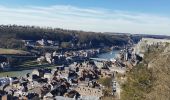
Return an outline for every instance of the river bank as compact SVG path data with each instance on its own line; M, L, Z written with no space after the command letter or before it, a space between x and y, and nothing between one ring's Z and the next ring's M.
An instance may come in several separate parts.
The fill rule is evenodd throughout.
M17 67L11 71L4 72L0 72L0 77L4 77L8 75L9 76L13 76L14 77L15 76L16 77L25 75L27 73L31 73L33 69L40 68L53 68L56 66L52 66L47 64L45 65L40 65L42 66L39 65L35 66L35 65L30 68L31 67L27 68L25 66L25 69L22 65L22 68L17 69ZM106 59L109 60L115 57L116 57L116 56L119 52L119 50L113 50L108 52L102 53L96 56L98 58Z

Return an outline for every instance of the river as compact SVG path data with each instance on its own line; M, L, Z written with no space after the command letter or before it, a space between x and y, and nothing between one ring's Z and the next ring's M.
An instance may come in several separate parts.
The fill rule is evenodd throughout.
M16 77L25 75L27 73L31 73L33 69L29 70L25 70L19 71L12 71L4 72L0 72L0 77L4 77L8 75L9 76ZM105 53L100 54L96 57L109 60L116 57L116 54L118 54L119 50L115 50Z
M98 58L106 59L109 60L116 57L116 56L119 52L119 50L115 50L105 53L103 53L98 55Z

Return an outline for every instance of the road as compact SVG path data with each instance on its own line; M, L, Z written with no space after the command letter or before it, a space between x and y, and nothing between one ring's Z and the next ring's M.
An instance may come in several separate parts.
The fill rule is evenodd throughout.
M120 95L121 91L120 84L115 80L117 79L113 79L113 83L112 88L114 93L114 95L116 100L120 100ZM115 89L116 91L115 93L114 91ZM116 83L116 84L115 85L115 83Z

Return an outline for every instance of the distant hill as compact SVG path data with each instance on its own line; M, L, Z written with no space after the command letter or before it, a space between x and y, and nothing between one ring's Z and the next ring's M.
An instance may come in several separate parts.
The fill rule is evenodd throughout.
M22 49L26 48L21 40L32 40L36 41L42 39L57 41L59 42L59 46L60 44L61 46L62 42L69 42L70 44L79 45L78 47L82 46L83 45L90 45L89 47L97 48L103 46L119 46L123 47L128 44L131 40L135 43L136 43L143 37L163 38L170 38L169 36L165 36L161 35L160 36L156 35L147 35L135 34L125 33L107 32L103 33L99 32L87 32L83 31L69 30L58 28L45 27L31 26L27 26L9 25L0 25L0 48Z
M94 47L98 47L102 45L109 46L122 46L127 44L128 42L128 36L126 35L112 35L100 33L92 32L77 31L73 30L69 30L57 28L52 28L48 27L44 28L36 26L26 26L8 25L0 25L0 47L3 48L22 48L23 46L24 45L17 40L36 40L45 39L50 40L57 41L61 44L63 42L70 42L74 44L80 44L80 45L84 44L88 45L91 44L93 48ZM17 44L9 45L12 43L14 43L17 42ZM4 41L7 41L7 43L4 43Z

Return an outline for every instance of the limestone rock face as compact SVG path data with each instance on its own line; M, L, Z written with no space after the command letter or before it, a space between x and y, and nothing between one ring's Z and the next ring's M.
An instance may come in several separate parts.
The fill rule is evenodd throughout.
M146 95L146 100L170 100L170 95L169 97L170 91L170 77L169 79L170 75L170 45L169 45L165 47L165 49L163 48L161 49L164 49L163 52L158 52L159 54L159 56L157 56L152 59L151 60L148 64L148 68L152 70L152 74L155 80L154 79L153 88L151 91L151 92Z
M164 53L170 53L170 46L167 46L164 51Z
M134 53L139 55L139 56L143 57L145 52L149 50L148 49L149 47L154 45L155 46L159 46L161 48L166 46L166 44L170 43L170 40L166 39L161 39L147 38L142 38L134 48ZM168 47L167 48L166 50L165 48L165 52L169 52L170 50L170 46Z

